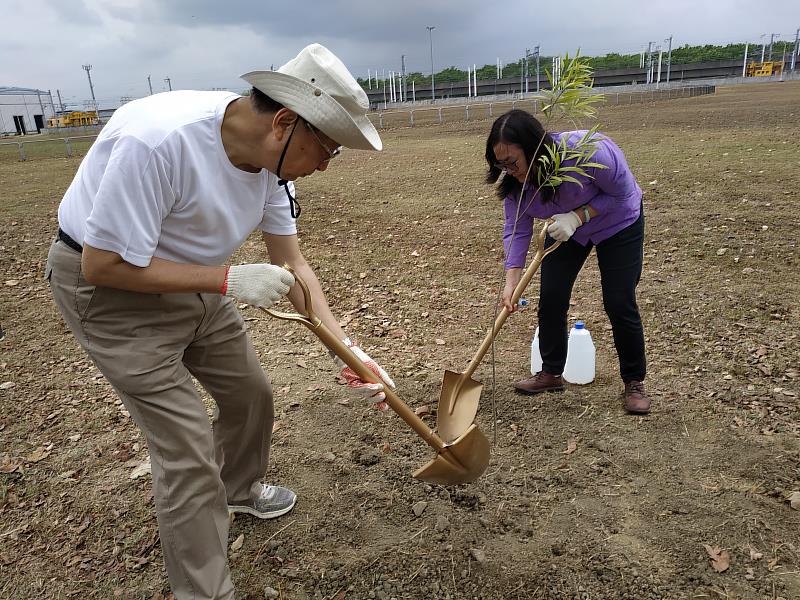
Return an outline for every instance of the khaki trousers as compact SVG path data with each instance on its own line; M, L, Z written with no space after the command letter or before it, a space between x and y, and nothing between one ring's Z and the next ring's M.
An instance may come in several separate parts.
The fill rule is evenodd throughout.
M234 592L227 563L228 503L248 499L251 484L262 479L267 468L274 414L271 385L247 336L242 318L232 301L218 294L145 294L88 285L81 274L80 254L56 240L48 253L47 273L55 303L76 338L112 386L146 438L151 458L153 489L161 543L172 591L178 600L234 599ZM218 420L211 427L204 404L196 389L192 376L213 396L219 411Z

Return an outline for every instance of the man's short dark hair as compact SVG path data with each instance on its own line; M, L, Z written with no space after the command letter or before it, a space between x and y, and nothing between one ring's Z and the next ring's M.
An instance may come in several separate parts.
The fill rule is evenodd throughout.
M250 97L256 112L263 113L275 113L285 107L253 86L250 92Z

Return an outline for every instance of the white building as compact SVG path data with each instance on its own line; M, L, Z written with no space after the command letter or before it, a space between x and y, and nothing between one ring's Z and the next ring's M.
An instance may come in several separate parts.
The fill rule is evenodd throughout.
M0 135L21 135L39 132L45 128L48 119L55 116L56 111L50 92L35 89L14 87L0 87Z

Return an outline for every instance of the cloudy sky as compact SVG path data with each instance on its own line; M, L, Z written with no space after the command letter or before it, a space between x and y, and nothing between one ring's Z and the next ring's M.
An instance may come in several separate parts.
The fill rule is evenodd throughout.
M430 72L430 47L427 26L433 26L434 67L495 64L498 57L505 62L517 61L526 49L540 44L543 55L571 52L580 47L585 55L602 55L609 52L638 53L650 42L662 43L672 34L674 46L705 43L722 44L748 41L759 45L773 33L793 42L800 23L800 0L772 0L768 10L757 10L757 0L606 0L602 2L551 0L403 0L399 1L361 0L1 0L4 27L0 40L0 86L30 87L60 92L65 102L80 106L91 97L84 64L90 64L95 93L101 108L117 106L122 96L137 97L149 94L148 75L154 92L165 91L169 77L173 89L245 89L238 75L251 70L277 68L310 42L321 42L337 54L356 76L367 78L367 70L400 70L401 55L405 55L407 71Z

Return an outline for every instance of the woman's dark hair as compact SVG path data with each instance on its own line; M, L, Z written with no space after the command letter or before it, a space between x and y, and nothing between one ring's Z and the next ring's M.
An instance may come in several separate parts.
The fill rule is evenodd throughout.
M263 113L276 113L284 106L256 88L254 86L250 92L250 97L256 112Z
M516 109L505 113L496 119L492 127L486 143L485 157L488 164L488 171L486 177L486 183L496 183L500 177L502 170L496 166L497 159L494 153L494 146L500 143L512 144L522 147L528 165L534 164L530 170L526 190L535 187L536 161L545 151L545 144L556 144L551 135L547 133L539 121L529 113L522 110ZM523 186L518 180L505 174L497 187L498 198L503 199L510 194L519 195ZM550 202L554 194L554 188L545 186L539 191L543 202Z

